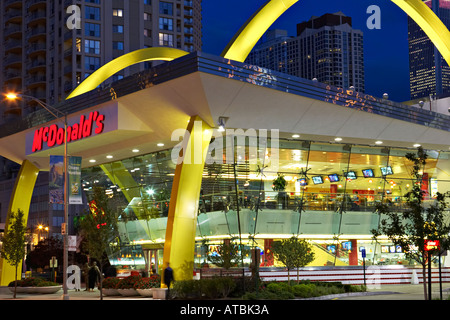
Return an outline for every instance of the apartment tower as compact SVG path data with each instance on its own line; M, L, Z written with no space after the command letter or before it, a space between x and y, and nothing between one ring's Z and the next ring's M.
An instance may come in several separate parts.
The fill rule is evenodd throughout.
M422 99L420 98L433 99L435 95L440 96L450 94L450 68L428 37L418 25L408 16L408 33L409 55L410 87L410 94L411 100ZM450 1L446 0L428 0L424 2L428 5L447 27L450 27Z
M126 53L143 48L162 46L178 48L190 52L199 51L202 45L201 0L50 0L0 0L0 44L0 87L2 92L15 91L32 96L52 105L64 100L73 89L87 77L104 64ZM11 116L24 116L34 111L38 107L34 101L25 101L15 105L3 103L3 122ZM143 63L126 69L115 75L109 81L120 79L148 67L150 63Z
M267 33L266 40L256 46L246 61L253 64L307 79L316 79L321 82L339 87L348 88L352 86L359 92L365 92L364 54L363 47L363 32L352 28L352 19L341 12L331 14L325 14L319 17L313 16L310 20L297 24L297 37L288 37L285 31L278 30Z

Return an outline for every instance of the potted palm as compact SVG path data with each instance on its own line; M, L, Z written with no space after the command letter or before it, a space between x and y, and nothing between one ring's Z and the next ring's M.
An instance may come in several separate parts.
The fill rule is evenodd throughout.
M161 278L158 274L154 274L149 277L144 277L140 279L135 283L134 288L141 296L147 296L145 297L153 296L153 289L155 288L159 288L161 285Z

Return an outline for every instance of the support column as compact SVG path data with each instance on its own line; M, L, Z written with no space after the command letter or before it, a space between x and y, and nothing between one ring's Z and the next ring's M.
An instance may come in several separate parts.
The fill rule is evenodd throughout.
M178 163L176 167L173 183L169 208L164 249L163 270L169 262L174 272L174 276L175 280L188 280L193 278L194 257L198 207L204 166L206 157L212 134L212 128L198 116L193 116L190 120L181 145L182 147Z
M351 249L349 253L349 264L350 266L354 265L358 265L358 255L357 240L355 239L351 239Z
M8 213L5 226L5 233L8 231L11 212L17 212L18 208L24 212L25 225L27 224L31 200L33 192L39 171L39 169L26 159L22 165L16 179L8 209ZM0 258L0 286L7 286L10 282L15 280L15 267L7 263L6 260ZM22 270L22 263L19 264L18 270Z

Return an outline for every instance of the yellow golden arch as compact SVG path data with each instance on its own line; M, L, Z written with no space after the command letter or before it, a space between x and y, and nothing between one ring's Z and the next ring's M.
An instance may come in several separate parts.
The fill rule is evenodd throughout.
M177 165L171 197L171 205L169 211L164 252L164 263L170 262L175 274L175 278L179 280L192 278L194 245L198 200L204 163L198 164L183 163ZM257 42L272 24L289 8L299 0L269 0L245 23L233 38L222 53L222 57L233 60L243 62ZM146 61L157 60L170 61L188 54L188 52L172 48L155 47L138 50L120 57L106 64L91 75L72 92L67 100L95 89L100 84L119 71L134 64ZM422 0L391 0L412 18L422 29L434 44L450 66L450 33L442 22ZM11 198L10 210L23 209L27 217L36 177L39 170L28 161L24 162ZM189 134L188 143L200 143L204 155L211 135L211 127L198 117L193 115L187 129ZM13 269L4 261L0 259L0 285L6 285L14 279ZM8 227L9 215L6 222L6 231ZM200 127L193 124L200 123Z

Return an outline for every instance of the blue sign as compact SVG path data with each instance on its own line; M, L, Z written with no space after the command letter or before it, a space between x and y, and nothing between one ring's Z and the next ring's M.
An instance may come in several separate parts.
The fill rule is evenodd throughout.
M362 257L362 258L366 258L366 251L364 247L361 251Z

